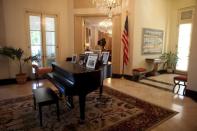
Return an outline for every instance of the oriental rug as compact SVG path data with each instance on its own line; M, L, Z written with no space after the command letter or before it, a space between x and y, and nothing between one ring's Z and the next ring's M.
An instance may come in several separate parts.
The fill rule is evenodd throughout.
M74 98L74 109L70 110L66 107L65 100L60 101L60 121L57 121L56 112L56 106L54 105L43 107L42 114L43 112L43 127L40 127L39 122L39 115L37 110L34 110L32 96L28 96L12 99L4 100L0 101L0 130L5 131L25 130L26 131L30 130L33 131L49 131L95 131L99 130L106 131L140 131L150 129L156 126L175 115L177 112L152 104L136 98L117 91L107 87L104 87L104 92L101 98L99 96L98 91L93 92L89 94L86 99L86 120L82 125L79 121L79 106L77 97Z

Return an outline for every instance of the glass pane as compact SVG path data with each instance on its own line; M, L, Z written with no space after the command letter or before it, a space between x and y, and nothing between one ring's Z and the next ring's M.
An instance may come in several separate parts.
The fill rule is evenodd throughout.
M56 51L56 47L54 46L47 46L46 50L47 48L47 66L51 66L51 63L56 61L55 60L56 55L55 57Z
M40 27L41 23L40 16L29 16L29 20L30 24L29 22L30 26L30 30L41 30L41 25Z
M178 62L176 68L177 70L186 71L187 71L188 67L188 60L190 47L191 39L191 34L192 24L188 23L190 24L181 24L179 28L179 32L178 45L178 59L179 57Z
M47 46L46 50L47 48L47 57L54 58L55 58L55 53L56 55L55 51L56 53L56 47L54 46Z
M46 30L47 31L55 31L55 18L47 17L45 18Z
M31 64L36 64L39 66L42 66L42 50L41 46L31 46L31 52L32 56L38 55L37 56L39 60L39 61L40 62L36 63L35 62Z
M46 32L46 45L55 45L55 32Z
M55 63L55 58L47 58L47 61L46 66L51 66L54 61Z
M39 31L30 31L31 43L31 45L41 45L41 32Z

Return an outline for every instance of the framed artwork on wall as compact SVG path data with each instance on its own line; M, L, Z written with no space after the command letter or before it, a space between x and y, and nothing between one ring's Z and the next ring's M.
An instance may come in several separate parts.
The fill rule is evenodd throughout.
M162 30L157 29L143 28L142 39L142 54L162 54L163 48L163 43L164 31Z

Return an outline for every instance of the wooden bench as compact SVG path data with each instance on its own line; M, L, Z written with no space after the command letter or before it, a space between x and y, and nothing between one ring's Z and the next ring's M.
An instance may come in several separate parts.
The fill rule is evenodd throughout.
M133 78L136 82L137 81L145 77L146 71L146 69L144 68L136 68L134 69L133 70Z
M57 110L57 118L59 122L59 103L57 94L51 89L49 88L41 87L43 88L38 88L33 90L34 107L35 111L36 109L36 105L38 105L39 109L40 125L41 127L42 125L42 107L47 105L56 104Z
M183 95L185 95L187 84L187 76L181 75L177 76L175 76L174 79L174 85L175 83L173 90L173 92L178 93L180 89L181 86L184 86ZM175 88L178 84L178 88L177 92L175 92Z

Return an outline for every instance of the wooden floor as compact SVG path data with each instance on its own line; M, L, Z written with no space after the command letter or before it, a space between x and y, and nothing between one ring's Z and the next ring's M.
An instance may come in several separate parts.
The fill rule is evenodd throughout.
M108 86L114 89L119 91L133 96L148 102L179 112L179 113L170 119L164 122L158 126L152 129L154 131L197 131L197 103L191 99L187 97L185 97L181 95L173 94L172 92L166 91L148 86L123 79L109 79L105 80L104 85ZM32 88L36 87L36 83L31 81L23 85L16 85L0 86L0 100L5 99L17 97L21 96L25 96L32 93ZM56 90L50 82L46 80L42 80L40 83L41 86L46 86L50 87L55 90Z

